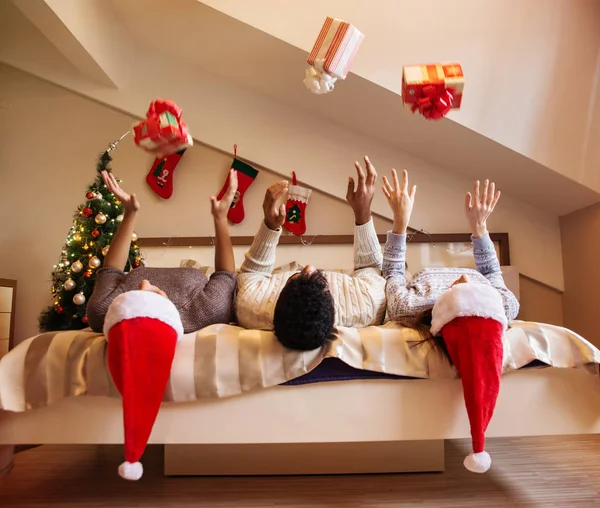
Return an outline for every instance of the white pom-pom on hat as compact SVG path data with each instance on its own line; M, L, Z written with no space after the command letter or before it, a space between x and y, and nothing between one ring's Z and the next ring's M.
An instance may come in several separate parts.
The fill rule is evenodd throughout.
M483 473L487 472L490 468L492 462L491 457L488 452L484 451L482 452L469 454L465 459L463 463L466 469L472 472L477 473Z
M140 462L136 462L132 463L126 461L121 464L118 469L119 475L123 478L130 481L137 481L142 477L143 473L143 467Z

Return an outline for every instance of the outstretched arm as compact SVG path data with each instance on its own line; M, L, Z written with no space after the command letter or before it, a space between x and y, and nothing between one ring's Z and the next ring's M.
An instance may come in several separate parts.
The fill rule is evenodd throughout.
M488 279L492 286L498 290L501 295L507 318L510 322L517 317L520 306L516 297L507 287L504 281L499 261L487 228L487 220L493 211L500 197L501 193L495 190L495 183L485 180L481 194L480 191L480 181L475 182L473 195L468 191L465 200L465 211L472 234L473 253L477 270Z
M409 192L408 185L408 172L403 170L402 186L400 186L396 170L392 168L392 185L385 175L384 178L383 192L393 213L394 220L392 230L387 233L387 240L384 248L383 275L386 279L386 296L389 315L391 319L401 319L418 313L419 309L412 309L412 299L406 284L405 272L406 260L407 229L412 212L417 185L413 185Z
M372 219L371 206L374 194L377 175L375 168L367 156L365 156L366 173L358 162L354 162L358 177L358 182L356 186L353 177L349 177L346 199L353 210L355 219L354 252L354 270L359 270L365 268L372 268L381 269L383 259L381 249Z
M234 169L230 169L228 178L229 184L226 192L221 200L217 200L216 196L211 196L211 211L214 219L215 235L215 271L225 271L235 273L235 261L232 242L230 235L227 214L235 195L238 185L237 173Z
M124 270L128 259L132 236L135 226L136 219L140 206L135 194L129 195L120 187L113 174L103 171L102 174L103 179L109 191L115 195L123 205L124 209L124 216L123 220L117 229L110 244L110 248L105 258L103 266L120 270Z
M286 210L284 204L278 205L278 200L288 192L288 181L281 181L268 187L263 204L264 218L250 248L246 254L241 267L241 273L256 273L271 274L274 266L276 249L285 219Z

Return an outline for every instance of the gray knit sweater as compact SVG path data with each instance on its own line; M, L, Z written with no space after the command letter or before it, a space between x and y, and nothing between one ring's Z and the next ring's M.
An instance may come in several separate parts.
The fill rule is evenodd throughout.
M433 306L441 294L448 289L463 274L467 274L473 283L489 284L498 290L502 298L507 318L509 322L515 319L519 311L519 303L514 294L506 287L495 250L494 245L488 234L480 238L471 237L476 270L465 268L425 268L418 271L407 286L405 275L406 245L406 235L395 234L389 230L384 250L383 275L386 279L387 318L393 320L410 320Z
M179 311L185 333L190 333L216 323L229 323L232 318L234 291L236 287L236 277L233 273L222 271L214 272L209 279L197 269L188 267L164 268L139 267L127 273L113 268L102 268L98 270L96 284L87 306L88 325L96 332L102 332L105 316L109 306L116 297L125 292L139 289L141 282L145 279L165 292Z

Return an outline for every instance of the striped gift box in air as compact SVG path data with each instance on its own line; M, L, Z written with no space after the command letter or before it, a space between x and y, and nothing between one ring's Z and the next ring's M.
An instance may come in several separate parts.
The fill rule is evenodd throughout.
M357 28L350 24L339 19L331 17L327 17L313 48L307 60L308 64L337 78L344 80L347 75L365 36Z

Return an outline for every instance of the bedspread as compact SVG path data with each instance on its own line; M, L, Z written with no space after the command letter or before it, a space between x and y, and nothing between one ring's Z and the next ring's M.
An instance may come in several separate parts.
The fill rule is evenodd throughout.
M163 402L184 402L205 399L230 397L283 384L312 372L325 358L335 358L356 369L414 378L456 378L458 373L430 344L422 344L416 331L391 323L361 329L340 328L333 341L322 349L306 352L292 351L282 347L271 332L245 329L231 325L213 325L194 333L186 334L178 344L168 385L163 398ZM106 341L104 335L87 330L44 333L25 340L0 360L0 409L11 411L24 411L46 406L70 396L97 396L120 397L111 379L106 362ZM600 351L584 338L565 328L541 323L515 321L506 333L503 370L506 375L536 361L551 367L585 369L598 375L600 362Z

